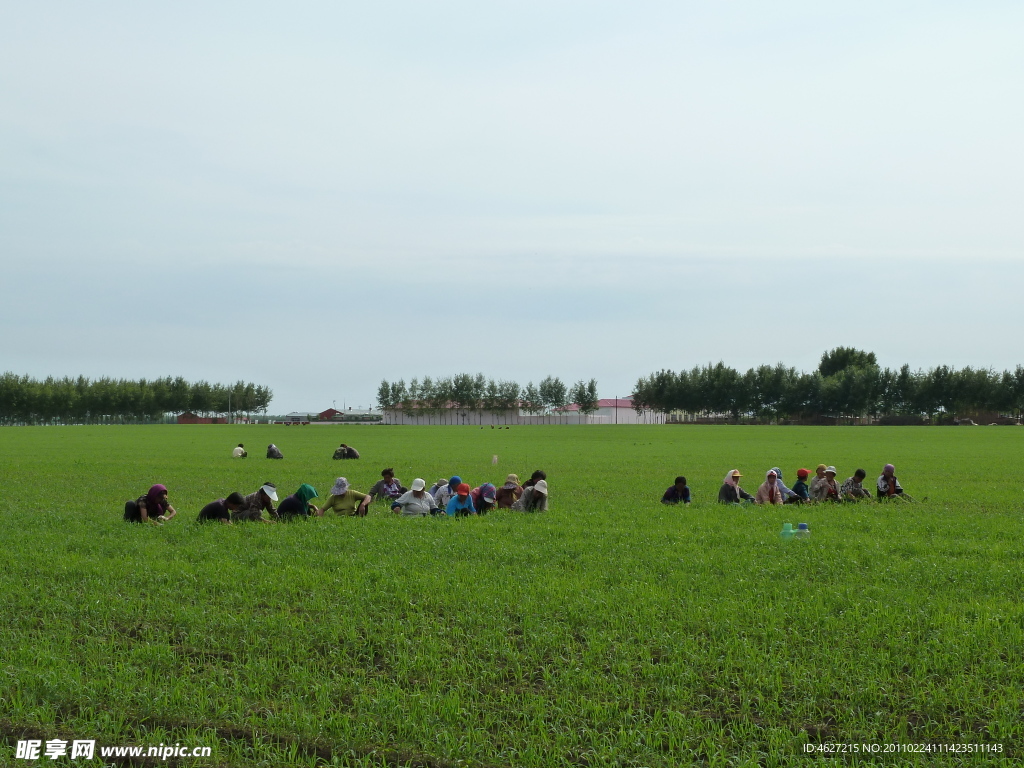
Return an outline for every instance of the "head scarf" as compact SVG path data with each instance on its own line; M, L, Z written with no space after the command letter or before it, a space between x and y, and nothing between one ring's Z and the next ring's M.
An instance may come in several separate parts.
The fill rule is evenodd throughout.
M775 472L777 477L777 480L781 480L783 479L783 475L781 469L777 467L773 467L770 471Z
M349 489L349 483L345 477L338 477L330 492L331 495L343 495Z
M770 480L772 475L774 474L777 481L779 477L779 472L775 469L770 469L766 474L766 482Z
M170 505L165 501L160 501L161 494L166 493L168 488L161 484L155 484L149 490L146 495L146 499L147 515L153 517L164 513Z
M452 492L456 492L457 487L462 483L462 479L458 476L453 476L448 480L448 485Z
M723 483L733 486L737 486L739 484L732 474L739 471L734 469L729 471L725 477Z
M496 493L496 489L494 484L488 483L484 483L480 488L480 496L482 500L488 497L495 500Z
M509 489L513 489L519 486L519 480L516 474L510 474L506 477L506 481L502 488Z
M318 494L314 487L304 482L298 489L294 495L302 504L304 510L307 506L312 498L318 497Z
M895 473L895 469L894 465L890 464L886 464L883 469L883 475L887 472L893 474Z

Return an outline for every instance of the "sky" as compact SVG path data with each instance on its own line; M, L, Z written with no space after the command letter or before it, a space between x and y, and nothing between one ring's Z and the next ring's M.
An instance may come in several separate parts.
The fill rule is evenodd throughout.
M1023 362L1018 340L1024 324L1019 293L1024 273L1024 45L1024 5L1016 2L531 2L57 3L0 1L0 369L31 375L149 378L168 375L215 382L252 381L273 388L272 412L372 405L379 381L471 373L521 382L597 380L601 397L626 396L641 375L721 361L739 369L779 362L812 371L824 350L843 345L874 351L881 365L1012 367Z

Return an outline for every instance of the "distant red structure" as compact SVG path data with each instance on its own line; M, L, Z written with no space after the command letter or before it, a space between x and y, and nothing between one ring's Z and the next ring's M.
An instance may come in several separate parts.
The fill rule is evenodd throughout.
M196 414L192 412L186 412L177 416L177 424L212 424L227 423L225 418L217 417L200 417Z
M333 408L330 408L318 414L318 420L324 421L329 420L342 415L343 413Z

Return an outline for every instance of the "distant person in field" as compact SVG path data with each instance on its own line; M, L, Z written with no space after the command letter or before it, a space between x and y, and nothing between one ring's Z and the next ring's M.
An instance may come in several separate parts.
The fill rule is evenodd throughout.
M477 514L484 514L496 508L496 487L490 483L486 483L470 491L470 497Z
M234 458L247 458L247 452L244 448L244 444L239 443L235 449L233 449L232 456Z
M352 447L345 444L346 443L341 443L339 447L335 450L332 458L335 460L356 459L360 458L358 451Z
M377 481L369 490L369 494L374 500L379 499L389 501L397 499L408 491L394 475L394 469L389 467L381 471L381 480Z
M496 504L499 509L510 509L523 493L523 489L516 474L509 474L506 478L505 482L501 487L496 490Z
M210 521L219 521L224 524L231 524L231 517L232 513L240 509L245 503L245 499L239 492L234 492L225 498L217 500L206 505L199 514L198 518L198 522L202 523Z
M853 475L845 480L840 489L840 498L845 501L850 500L857 501L871 498L869 491L863 488L862 484L866 476L866 470L858 468Z
M317 507L312 503L312 499L317 498L318 494L314 487L306 482L299 486L296 492L282 500L277 510L278 516L282 519L293 519L297 517L308 517L319 513Z
M257 491L244 497L242 506L232 513L232 521L237 522L258 522L271 523L276 522L277 512L273 503L279 500L275 485L268 481L263 484ZM263 517L264 510L269 514L270 518Z
M546 473L541 470L535 470L532 474L530 479L523 483L523 487L525 491L525 489L534 485L541 480L546 480Z
M331 489L330 494L319 512L320 516L332 510L338 515L366 517L368 507L372 500L372 496L351 489L348 480L343 477L339 477Z
M161 525L175 516L176 510L169 504L167 488L161 484L154 484L146 494L135 499L126 502L124 510L124 520L133 523L149 523L155 525Z
M673 485L666 490L661 499L661 503L669 505L684 504L689 504L691 500L690 490L685 476L677 476Z
M442 511L437 508L435 500L425 489L425 481L417 477L412 483L411 488L391 503L391 510L397 514L410 517L424 517L428 515L435 515Z
M282 453L278 447L273 444L269 444L267 451L267 459L283 459L284 457Z
M450 478L446 485L440 487L434 495L434 498L439 508L446 509L450 499L457 494L457 488L462 482L461 476L455 475Z
M811 487L812 497L814 501L823 502L837 502L841 501L840 489L836 479L837 472L835 466L827 466L824 471L824 478L820 482L817 478Z
M739 479L743 476L738 470L734 469L729 471L723 480L723 484L719 492L718 499L719 503L723 503L730 504L745 501L754 502L754 497L744 491L739 485Z
M879 500L891 500L898 497L902 499L909 499L909 495L906 495L895 474L895 467L891 464L886 464L876 483L877 487L877 496Z
M513 504L512 509L516 511L531 512L542 512L548 510L548 485L545 479L537 479L534 484L524 488L522 496Z
M769 470L766 474L766 479L759 487L755 496L755 502L759 504L780 505L784 505L784 497L777 484L777 473L773 470Z
M468 483L461 483L455 488L455 493L447 502L445 509L448 516L465 516L477 514L471 496L471 490Z
M809 470L802 468L796 471L797 480L792 489L794 496L786 500L786 503L804 503L810 501L810 494L807 479L810 474Z
M776 485L783 495L784 503L788 503L793 499L797 497L793 490L786 486L783 480L783 475L782 470L778 467L773 467L770 471L776 472Z

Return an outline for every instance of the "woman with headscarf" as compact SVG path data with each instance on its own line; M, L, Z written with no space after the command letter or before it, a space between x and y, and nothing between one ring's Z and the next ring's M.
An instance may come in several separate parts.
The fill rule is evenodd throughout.
M364 494L352 489L347 479L343 477L338 477L326 501L318 513L321 516L331 509L338 515L349 516L366 516L368 507L373 498L368 494Z
M307 517L313 514L318 514L319 510L310 500L319 496L314 487L307 483L303 483L295 493L283 499L278 507L277 511L280 518Z
M762 504L780 505L784 504L784 496L781 490L778 486L778 477L775 469L767 471L765 482L759 486L758 490L755 497L755 503Z
M886 464L883 469L882 473L877 480L877 496L879 500L891 500L895 498L909 499L909 496L904 493L904 491L895 475L895 467L891 464Z
M721 503L740 503L741 500L754 502L754 497L744 491L738 484L738 480L742 476L739 470L734 469L729 471L723 480L723 484L719 491L718 500Z
M505 482L501 487L496 489L496 504L499 509L510 509L523 493L523 489L516 474L508 474Z
M159 484L154 484L145 495L139 497L135 500L126 502L124 512L124 521L138 523L151 523L155 525L160 525L174 517L176 511L170 504L168 500L168 491L165 485Z

